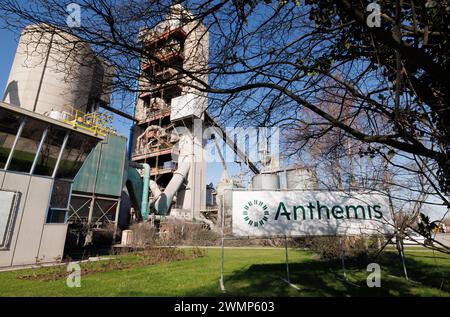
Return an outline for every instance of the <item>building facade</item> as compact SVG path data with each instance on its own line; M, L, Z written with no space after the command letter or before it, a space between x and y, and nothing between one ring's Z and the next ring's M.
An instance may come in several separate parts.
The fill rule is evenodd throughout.
M67 221L72 183L75 176L93 147L102 139L83 130L76 130L67 124L21 108L0 102L0 267L36 264L59 261L63 257L67 228Z

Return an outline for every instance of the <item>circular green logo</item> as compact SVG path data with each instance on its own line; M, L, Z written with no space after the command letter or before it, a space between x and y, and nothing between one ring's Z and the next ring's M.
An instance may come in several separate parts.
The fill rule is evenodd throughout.
M263 201L259 200L252 200L254 201L249 201L245 204L242 212L245 222L249 225L254 227L258 227L262 226L269 220L268 215L269 217L269 211L267 205Z

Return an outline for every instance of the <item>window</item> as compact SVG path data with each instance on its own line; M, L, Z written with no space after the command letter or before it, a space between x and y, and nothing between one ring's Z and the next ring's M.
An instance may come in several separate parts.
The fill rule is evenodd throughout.
M58 180L60 179L54 181L54 182L50 204L47 216L46 223L65 223L67 214L69 209L70 196L71 192L72 182L65 180Z
M57 223L64 224L66 221L67 210L62 210L50 208L48 213L46 223Z
M72 182L71 181L63 180L55 180L53 187L51 200L50 203L50 207L54 208L67 209L68 209L69 205L69 198L70 198Z
M65 130L52 126L49 129L48 133L40 153L38 161L35 169L33 173L37 175L48 176L52 176L52 174L58 158L66 132Z
M17 132L18 132L21 120L18 116L11 113L1 108L0 113L0 169L3 169L5 166L12 146L16 137Z
M62 156L60 164L57 173L57 178L73 179L76 175L88 155L98 142L98 140L82 134L72 132L69 137L68 142Z
M43 122L36 120L27 119L25 126L19 139L16 146L11 163L8 170L23 172L29 173L31 169L39 144L42 138L44 132L47 127L47 125Z
M44 133L48 128L48 131L37 160L33 173L37 175L48 176L52 176L57 162L64 139L68 130L61 127L52 125L45 122L31 118L26 118L21 135L17 141L8 170L13 171L29 173L31 169ZM57 174L57 178L62 178L73 179L93 147L98 143L98 139L87 135L75 132L70 132L69 138L61 159ZM4 109L0 109L0 169L4 169L21 124L23 117L14 113Z

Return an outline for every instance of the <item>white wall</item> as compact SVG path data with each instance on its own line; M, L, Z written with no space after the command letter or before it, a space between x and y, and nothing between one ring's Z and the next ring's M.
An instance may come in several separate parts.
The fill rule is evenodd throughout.
M63 255L65 241L67 228L67 224L45 224L50 199L52 190L53 180L49 178L32 176L23 173L3 172L0 172L0 185L0 189L19 192L21 196L19 202L16 218L13 224L13 232L9 249L5 250L0 250L0 267L15 265L28 265L37 263L38 260L45 262L55 261Z

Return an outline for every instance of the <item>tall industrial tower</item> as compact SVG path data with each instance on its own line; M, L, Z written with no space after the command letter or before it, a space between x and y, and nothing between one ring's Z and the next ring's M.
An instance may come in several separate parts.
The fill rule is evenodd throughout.
M176 191L172 205L171 215L189 220L201 218L201 211L205 209L206 199L206 165L203 152L204 145L202 137L204 125L204 117L208 102L207 95L189 86L192 80L179 72L180 68L195 73L198 79L208 82L208 49L209 41L207 29L187 11L179 5L174 5L170 9L165 20L152 29L141 30L140 39L145 49L157 58L152 60L142 59L141 64L141 76L139 82L139 92L135 109L135 116L138 121L134 127L133 132L132 161L149 164L151 168L151 178L159 185L159 190L164 191L177 170L178 166L177 156L182 147L191 147L192 158L188 174L184 182ZM174 133L174 129L180 132L180 128L185 131L189 130L192 135L188 144L179 143L179 134Z

